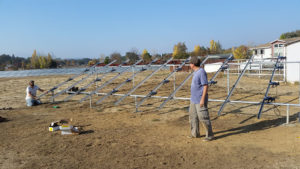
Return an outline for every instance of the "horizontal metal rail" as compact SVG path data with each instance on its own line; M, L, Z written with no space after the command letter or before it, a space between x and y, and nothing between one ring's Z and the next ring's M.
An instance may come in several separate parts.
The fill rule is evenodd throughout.
M234 103L249 104L260 105L261 103L262 102L248 101L236 100L231 100L227 102L230 103ZM264 103L267 105L285 106L289 106L300 107L300 104L282 103L277 103L271 102L269 103ZM96 93L96 95L111 96L125 96L125 94L121 94L113 93L115 94L101 93ZM191 99L188 97L173 97L174 100L184 100L188 101ZM138 97L142 98L147 96L146 95L130 94L129 97ZM209 102L223 102L226 100L214 99L208 99ZM169 97L167 96L154 96L151 98L166 99ZM88 95L91 93L89 92L82 92L79 94L83 94ZM69 91L66 93L74 93L76 92Z
M169 96L169 97L165 100L164 101L159 107L160 110L169 100L173 99L174 96L179 89L192 77L193 73L193 72L189 74L186 78ZM209 56L208 56L202 61L200 66L204 65L206 61L211 57Z
M60 95L64 93L68 90L80 83L87 79L88 78L96 72L92 72L90 73L82 79L81 80L74 83L70 86L63 90L59 92L50 98L51 99L53 99ZM115 60L113 60L113 61L103 67L108 67L109 66L115 62L117 61Z
M113 94L118 92L121 87L130 82L131 82L136 75L146 70L154 63L159 59L156 59L154 60L144 67L138 71L134 73L133 74L133 75L124 81L112 90L110 92L106 93L106 95L97 101L97 104L99 104L108 97Z
M145 82L150 78L157 72L162 68L168 64L172 59L173 61L173 58L171 58L165 62L166 63L162 65L155 70L149 75L138 84L127 93L125 95L115 102L115 105L117 105L122 101L129 95L133 92Z

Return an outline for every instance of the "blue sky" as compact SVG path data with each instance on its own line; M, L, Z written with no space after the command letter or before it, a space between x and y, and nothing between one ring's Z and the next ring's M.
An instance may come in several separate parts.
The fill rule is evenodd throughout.
M53 53L56 57L65 58L99 58L101 54L109 55L113 52L119 52L124 55L128 51L135 47L140 53L145 48L151 53L163 53L172 52L174 44L184 41L191 52L195 45L208 46L211 39L219 40L224 48L229 48L233 46L262 44L276 39L284 32L300 29L300 0L268 0L264 1L258 0L247 1L235 0L204 0L97 0L0 0L0 54L12 54L23 57L30 57L35 48L39 53Z

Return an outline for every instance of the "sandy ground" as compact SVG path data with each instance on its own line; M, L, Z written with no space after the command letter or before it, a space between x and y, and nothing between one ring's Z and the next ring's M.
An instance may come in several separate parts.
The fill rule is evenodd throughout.
M102 96L93 96L93 108L90 108L89 100L82 103L77 102L84 96L79 95L66 102L61 102L68 94L63 94L55 99L55 103L49 103L50 94L41 99L45 104L34 107L25 107L25 89L29 80L34 79L37 85L44 89L49 89L56 84L65 80L71 76L42 76L44 77L0 78L0 109L0 115L8 120L0 123L0 169L13 168L73 168L202 168L300 168L300 130L296 113L299 112L299 108L289 107L291 124L285 125L286 106L272 106L266 105L261 120L256 119L259 105L237 104L228 104L225 108L221 117L217 115L221 102L209 102L209 109L216 140L209 142L202 142L203 138L193 139L186 138L189 134L188 107L189 101L172 100L161 110L156 109L164 99L150 98L139 108L139 112L135 112L135 98L128 97L116 107L113 103L121 97L111 96L99 105L94 104ZM270 78L243 77L233 95L231 100L261 101ZM297 85L287 84L282 83L278 88L271 88L270 94L276 97L276 102L299 103L299 90ZM66 136L56 132L49 132L48 127L51 122L62 119L72 119L72 124L83 128L83 133L79 135ZM223 99L227 96L226 75L220 74L217 78L218 84L209 88L210 99ZM139 88L134 94L146 94L160 82L169 72L161 71ZM168 96L173 89L173 76L170 83L163 86L158 92L158 96ZM117 79L99 92L107 92L130 76L129 72L126 76ZM190 80L175 96L189 97ZM176 74L176 86L188 75L187 73L181 72ZM151 72L147 71L135 78L135 85ZM126 93L132 86L132 82L120 89L120 93ZM98 85L113 77L114 74L104 78ZM230 85L234 83L236 76L230 76ZM84 83L76 86L85 86L94 76ZM68 83L57 90L61 90L71 84ZM13 110L2 110L11 106ZM90 91L96 86L94 85L86 91ZM56 104L61 108L53 108ZM201 132L203 137L204 131L202 127ZM82 76L74 80L79 81Z

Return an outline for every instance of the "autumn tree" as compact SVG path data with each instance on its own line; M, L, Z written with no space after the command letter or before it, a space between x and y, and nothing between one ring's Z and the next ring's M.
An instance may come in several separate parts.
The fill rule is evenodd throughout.
M134 64L138 59L139 61L139 56L136 51L132 50L134 51L128 52L126 52L126 55L125 55L128 60L129 58L129 64Z
M122 57L120 53L115 52L110 55L110 59L111 61L116 60L116 62L114 63L119 64L123 63L122 62Z
M234 50L233 55L234 53L234 58L237 59L245 59L249 58L250 54L249 49L247 46L242 45L240 46Z
M152 59L152 57L149 52L145 49L144 50L141 56L144 61L146 62L150 62Z
M203 56L207 55L207 51L205 47L200 47L200 45L196 45L193 51L192 53L191 51L191 56Z
M39 67L41 69L46 68L47 64L46 57L42 56L40 56L38 57Z
M88 63L88 66L92 66L96 64L98 61L97 59L92 59L94 60L90 60Z
M217 42L213 40L211 40L210 43L210 49L209 47L210 51L210 54L218 54L222 53L222 47L219 41Z
M57 63L53 60L49 52L47 56L43 55L38 55L35 49L34 51L31 58L30 57L30 62L31 68L38 69L50 68L54 68L57 67Z
M35 49L30 60L31 64L31 67L35 69L38 68L39 68L39 62L36 50Z
M184 59L188 57L189 55L187 52L187 48L184 42L182 42L184 43L181 42L177 43L175 46L174 44L173 53L172 55L174 59Z

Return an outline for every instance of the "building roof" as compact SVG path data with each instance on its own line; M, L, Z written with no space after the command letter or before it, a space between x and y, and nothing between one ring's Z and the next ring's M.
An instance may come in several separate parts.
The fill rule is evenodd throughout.
M279 41L282 42L287 46L289 45L300 41L300 37L294 37L296 38L282 39L283 40L279 39L275 40L271 42L264 44L249 48L252 49L260 49L271 48L272 44Z
M284 41L286 45L289 45L300 41L300 37L297 37L293 38L285 39L281 40Z
M265 43L267 44L257 45L259 46L250 47L250 49L260 49L271 48L272 44L271 46L271 43Z

